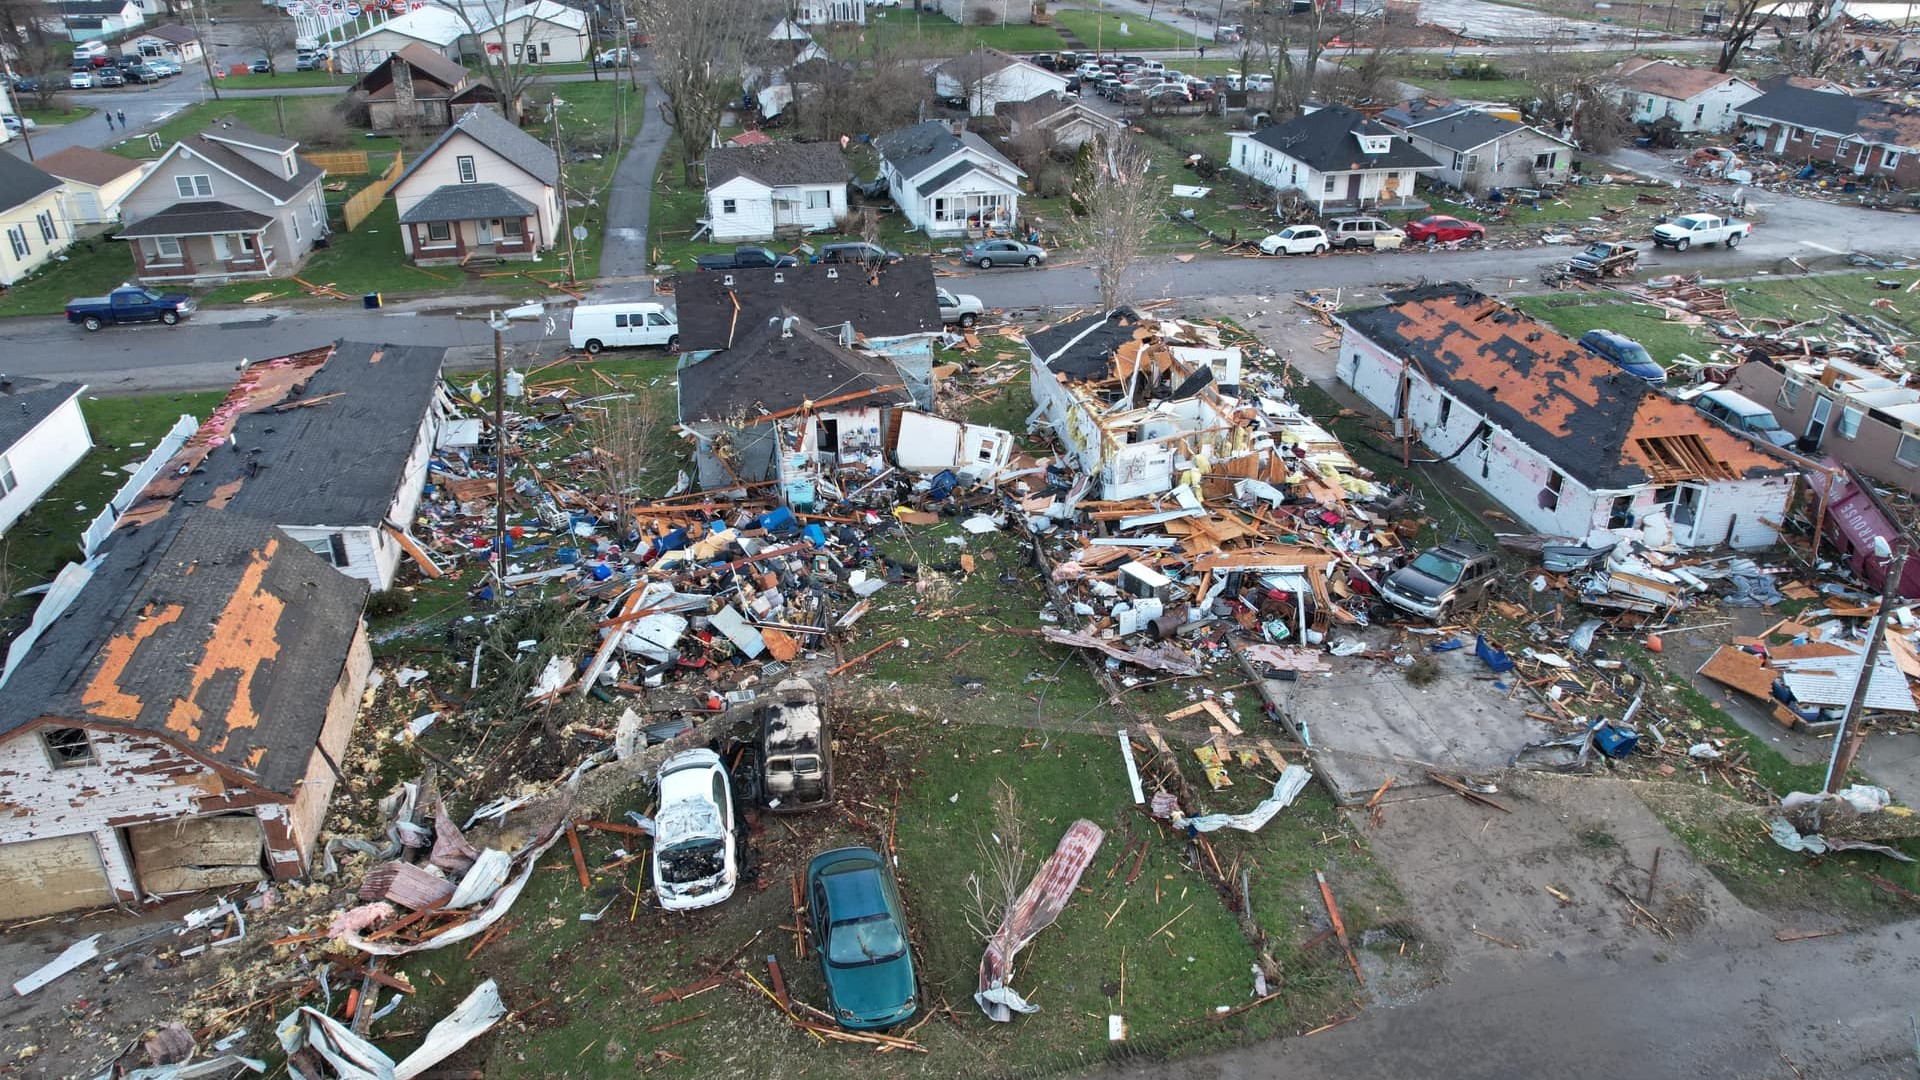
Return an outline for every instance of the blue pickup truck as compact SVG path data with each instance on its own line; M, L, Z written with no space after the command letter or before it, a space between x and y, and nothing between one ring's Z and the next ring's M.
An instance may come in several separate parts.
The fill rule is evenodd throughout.
M88 331L98 331L103 325L112 324L156 321L168 325L173 325L192 314L196 307L193 299L184 294L161 294L139 286L122 286L106 296L77 298L69 301L65 309L67 321L81 325Z

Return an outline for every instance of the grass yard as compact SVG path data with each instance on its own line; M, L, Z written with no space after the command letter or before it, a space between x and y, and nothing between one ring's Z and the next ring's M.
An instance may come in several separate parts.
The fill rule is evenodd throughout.
M1052 11L1056 26L1078 38L1088 50L1097 48L1103 52L1136 52L1154 50L1191 50L1194 46L1194 35L1176 30L1170 26L1126 13L1070 9ZM1200 38L1200 44L1213 45L1206 38ZM1122 23L1126 25L1128 33L1121 34Z
M365 129L346 127L335 109L337 99L324 96L247 96L200 102L169 117L157 130L164 151L175 143L206 128L219 119L231 116L239 123L269 134L279 134L301 140L308 150L349 149L390 150L394 144L390 138L367 139ZM131 158L151 158L159 155L149 147L144 132L108 149Z
M222 91L264 91L337 85L343 89L353 84L358 78L356 74L285 70L274 74L225 75L219 79L219 86Z
M95 236L75 242L65 253L65 261L54 261L0 293L0 317L58 314L64 311L66 302L74 297L100 295L130 280L134 272L133 257L125 243L108 240L105 236Z
M82 407L95 447L0 539L0 560L10 572L11 592L50 580L65 563L79 560L81 533L128 477L121 467L143 460L158 439L185 413L204 420L207 411L222 399L224 391L115 397L83 396ZM38 598L5 597L0 604L0 625L10 626L16 618L30 613Z
M979 45L1017 53L1028 53L1061 49L1066 46L1060 33L1051 27L1024 25L1000 26L964 26L936 12L877 8L869 10L869 23L859 36L871 37L873 45L889 48L908 48L927 56L957 56ZM835 35L829 34L823 39L831 46Z
M31 120L41 127L57 126L84 120L95 114L98 110L91 106L68 103L63 106L59 104L48 108L25 108L19 110L19 115Z

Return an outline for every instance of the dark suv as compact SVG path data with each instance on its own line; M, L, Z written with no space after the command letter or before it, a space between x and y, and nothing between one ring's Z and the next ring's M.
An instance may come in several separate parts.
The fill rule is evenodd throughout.
M814 261L823 264L869 263L888 264L900 261L903 257L900 252L886 249L880 246L863 242L825 244L819 251Z
M1626 373L1642 380L1657 389L1666 386L1666 372L1653 359L1645 347L1632 339L1610 330L1595 329L1587 332L1580 338L1579 344L1591 352L1610 361Z
M1426 551L1387 578L1381 588L1382 597L1395 607L1425 619L1443 621L1460 611L1477 605L1485 599L1490 584L1497 571L1497 561L1490 552L1468 541L1453 540Z

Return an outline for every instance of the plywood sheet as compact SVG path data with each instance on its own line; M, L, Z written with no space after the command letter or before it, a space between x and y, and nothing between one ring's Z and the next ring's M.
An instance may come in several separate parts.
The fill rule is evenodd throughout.
M1699 668L1698 673L1721 684L1741 691L1762 700L1769 700L1775 673L1766 667L1761 657L1730 646L1723 646Z
M77 908L97 906L113 902L115 898L105 874L97 846L90 834L0 844L0 919L34 917Z

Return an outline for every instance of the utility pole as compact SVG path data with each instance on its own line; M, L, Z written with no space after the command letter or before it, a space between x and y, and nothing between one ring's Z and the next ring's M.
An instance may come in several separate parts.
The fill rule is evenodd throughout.
M1876 663L1883 645L1886 621L1898 595L1905 564L1911 550L1911 542L1903 535L1887 569L1879 605L1871 624L1861 668L1835 738L1823 790L1831 795L1841 788L1866 735L1862 713ZM1884 540L1876 539L1876 549L1884 547Z
M4 70L5 86L0 88L0 95L4 95L10 104L12 114L20 119L20 134L30 162L36 160L28 129L27 119L21 109L18 93L14 89L14 74L10 63L0 63L0 70Z
M504 572L506 531L505 526L507 478L507 436L504 426L504 332L509 324L498 312L492 312L488 321L494 337L494 381L493 395L496 489L494 564L496 577L503 595L505 590Z
M219 80L211 59L211 53L214 45L211 39L211 25L207 20L211 17L206 14L204 3L197 3L194 7L196 14L196 29L201 35L200 42L203 64L208 76L208 84L215 100L220 100Z
M561 154L561 136L560 101L557 96L550 97L550 108L553 146L560 183L558 192L563 216L563 226L567 235L567 261L568 285L577 284L575 256L575 241L571 219L570 202L567 195L564 159Z

